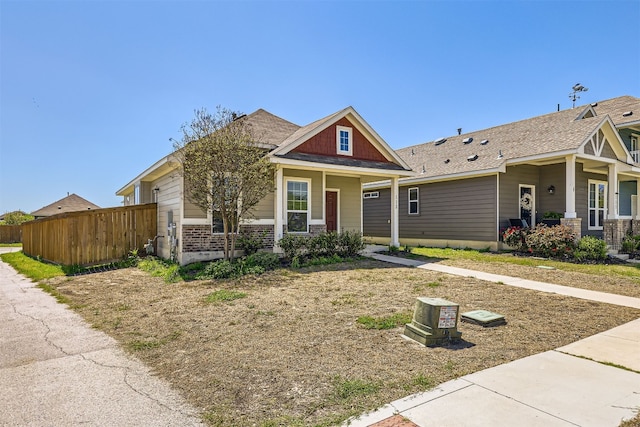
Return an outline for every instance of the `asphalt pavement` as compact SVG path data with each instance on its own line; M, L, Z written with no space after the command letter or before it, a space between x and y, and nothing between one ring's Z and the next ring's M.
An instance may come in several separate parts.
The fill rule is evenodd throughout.
M0 426L202 426L196 409L187 404L166 382L153 375L144 364L120 350L115 340L94 329L65 305L59 303L52 297L35 286L33 282L16 273L8 264L0 261ZM21 248L0 248L0 252L5 252Z

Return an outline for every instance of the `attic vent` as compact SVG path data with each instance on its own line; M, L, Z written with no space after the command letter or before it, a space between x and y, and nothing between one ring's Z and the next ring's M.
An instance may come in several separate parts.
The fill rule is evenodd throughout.
M467 156L467 161L474 161L478 159L478 155L476 154L473 155L468 157Z
M443 162L446 164L448 164L450 161L450 159L447 159Z
M591 104L592 107L596 107L598 104L599 103L595 102Z
M497 158L498 159L502 159L503 157L502 151L500 150L499 149L499 154Z
M624 112L622 115L623 117L627 117L632 115L634 113L631 111L626 111L628 112Z
M422 174L426 173L426 169L425 165L422 166L422 170L421 172Z
M462 142L465 144L468 144L472 142L473 140L473 138L471 137L467 137L469 138L465 138Z
M411 156L414 156L415 154L415 152L413 148L411 151Z
M445 141L446 143L446 138L440 138L434 141L436 146L443 144Z
M489 140L487 139L485 139L480 142L481 145L485 145L488 144Z

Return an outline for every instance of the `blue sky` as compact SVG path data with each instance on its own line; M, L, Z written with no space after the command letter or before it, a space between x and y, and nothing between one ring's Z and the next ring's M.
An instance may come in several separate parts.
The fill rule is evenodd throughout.
M20 209L31 212L73 192L103 207L121 206L114 192L173 149L169 138L180 138L179 127L191 119L196 108L214 109L218 105L249 114L260 107L302 126L350 105L395 149L455 134L457 129L472 131L556 111L572 107L568 94L576 82L588 87L577 104L583 104L625 95L640 96L640 1L630 1L233 1L0 1L0 213Z

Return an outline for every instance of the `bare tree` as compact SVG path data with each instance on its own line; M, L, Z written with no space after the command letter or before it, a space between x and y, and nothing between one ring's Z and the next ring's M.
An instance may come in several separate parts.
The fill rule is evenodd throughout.
M205 109L196 110L194 120L182 126L182 141L174 141L175 156L179 159L184 178L185 196L193 203L212 215L213 221L212 228L220 227L224 235L224 259L233 260L235 252L236 240L242 220L251 218L253 209L266 195L274 190L274 166L266 156L267 152L246 117L219 106L215 114L211 114Z

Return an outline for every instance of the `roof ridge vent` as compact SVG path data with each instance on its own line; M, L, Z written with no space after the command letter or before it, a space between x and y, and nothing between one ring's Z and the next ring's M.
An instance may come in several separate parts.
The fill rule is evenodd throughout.
M473 137L469 137L462 140L464 141L461 141L465 144L468 144L472 142L473 141Z
M434 141L434 142L436 146L443 144L448 139L444 138L440 138Z
M595 102L590 104L592 108L593 107L597 107L598 106L598 102Z
M467 161L474 161L478 159L478 155L476 154L473 155L468 157L467 156Z
M487 139L485 139L480 142L481 145L485 145L488 144L489 140Z
M628 112L624 112L622 115L623 117L627 117L632 115L633 113L633 111L626 111Z

